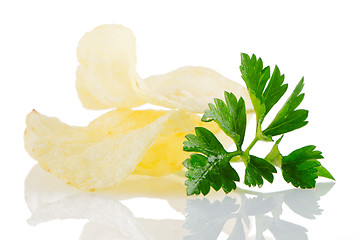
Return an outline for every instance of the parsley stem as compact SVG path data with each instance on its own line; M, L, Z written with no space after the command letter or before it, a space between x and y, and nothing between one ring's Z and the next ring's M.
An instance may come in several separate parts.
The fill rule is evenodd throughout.
M242 154L242 151L236 150L238 151L231 152L230 151L227 155L230 159L236 156L238 156Z
M255 138L253 140L244 152L245 155L249 155L249 152L256 143L257 141L258 143L259 139L256 135Z
M252 141L248 147L244 152L240 150L235 151L228 154L228 155L230 158L231 159L230 162L243 162L247 165L249 157L249 152L254 145L259 141L259 138L257 137L255 137L253 141Z
M227 157L228 156L230 160L230 162L241 162L245 161L241 158L241 155L244 153L240 150L239 150L232 152L228 153Z

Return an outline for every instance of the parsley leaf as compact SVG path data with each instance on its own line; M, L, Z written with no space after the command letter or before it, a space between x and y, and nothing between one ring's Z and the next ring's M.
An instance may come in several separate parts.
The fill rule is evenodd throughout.
M295 110L300 104L304 98L304 94L300 94L303 88L304 84L304 78L302 78L295 88L293 92L287 101L277 114L276 116L269 126L262 132L266 135L274 136L289 132L295 130L304 126L309 122L305 121L308 116L308 111L303 109Z
M211 188L217 191L222 188L226 194L237 187L235 182L240 181L239 175L229 162L243 162L245 166L244 183L250 187L255 186L261 187L266 179L271 184L274 179L274 174L278 172L275 167L279 167L286 182L291 183L294 187L307 188L314 188L318 177L324 177L334 180L331 174L317 159L323 158L320 151L315 151L315 146L311 145L298 149L285 156L280 153L279 145L284 135L277 140L267 156L263 158L250 154L250 151L258 141L273 141L273 137L279 135L287 133L300 128L307 124L308 111L303 109L297 109L304 98L304 93L301 93L304 85L304 78L299 82L288 99L265 130L261 126L265 117L286 92L288 85L284 83L284 77L276 65L270 77L270 66L264 67L262 60L254 55L241 54L241 63L240 70L247 87L256 115L257 124L254 138L244 151L243 147L247 120L244 98L237 99L233 93L224 92L225 100L214 99L214 104L210 103L201 120L205 122L215 121L221 130L234 141L237 150L232 152L227 151L212 132L202 127L195 127L195 134L187 134L183 149L188 152L195 152L182 163L188 170L186 176L187 195L208 194Z
M270 67L263 68L263 63L261 59L257 59L254 54L251 58L246 54L241 54L241 64L240 69L242 77L245 82L250 96L253 104L257 119L261 119L264 114L265 114L266 110L265 102L262 94L264 89L267 82L270 77Z
M280 168L281 166L281 162L283 157L280 152L279 149L279 145L281 141L284 136L283 134L275 143L271 150L265 158L265 160L269 162L275 166L276 166Z
M283 176L286 182L291 183L296 187L307 188L314 188L316 183L315 179L318 177L318 169L321 165L317 159L322 159L323 157L320 151L313 151L316 147L312 145L309 145L296 150L291 153L287 156L283 157L282 162L281 168L282 170Z
M253 103L254 107L257 106L255 110L256 112L257 118L262 118L263 114L265 116L271 109L280 99L284 94L288 88L288 84L283 84L284 80L284 75L281 75L278 67L276 66L271 77L270 76L270 66L263 68L263 62L261 58L257 59L255 55L250 58L248 54L243 53L241 56L241 64L240 68L242 75L242 77L246 84ZM267 82L268 84L266 88Z
M335 180L331 173L324 167L322 165L318 167L315 168L318 170L317 174L318 176L327 178L333 180Z
M204 195L208 194L211 187L217 191L221 188L227 193L236 188L235 181L240 181L239 176L235 170L230 164L230 159L233 155L228 154L213 133L205 128L199 127L195 128L196 136L191 134L190 134L185 137L189 140L184 142L184 151L198 152L203 154L191 154L190 158L186 159L182 164L188 169L186 176L188 179L185 183L187 187L187 195L198 194L202 193Z
M328 170L322 166L320 162L315 159L322 159L323 157L319 151L313 151L316 147L311 145L303 148L297 149L287 156L283 157L279 150L279 145L284 135L276 141L276 142L270 152L266 157L265 160L282 169L283 176L287 183L291 182L295 187L308 188L314 188L316 183L315 179L318 177L323 177L335 180ZM308 181L304 184L299 183L302 181Z
M247 54L243 53L241 56L241 64L240 69L242 77L246 84L253 105L255 110L257 123L257 134L261 140L270 141L272 139L261 131L261 125L265 117L269 112L272 108L280 99L285 93L288 87L288 84L283 84L284 80L284 75L281 75L278 67L276 66L271 77L270 76L270 66L263 68L263 61L259 58L258 60L254 54L251 58Z
M210 103L209 106L209 110L205 110L205 113L202 118L202 121L206 122L215 121L219 126L229 137L233 139L238 149L240 150L244 140L245 131L246 127L246 112L245 103L243 98L237 99L234 94L225 91L224 95L225 97L225 102L219 99L214 99L215 105Z
M274 179L273 173L277 172L275 168L272 164L261 158L251 155L250 156L250 161L247 165L245 171L245 178L244 183L250 187L251 186L257 186L261 187L263 184L263 178L265 178L268 182L272 183Z
M202 193L203 195L207 195L210 190L210 186L217 191L222 188L226 194L233 190L237 188L235 182L240 180L238 175L234 168L232 168L229 162L229 158L224 158L212 156L207 157L203 155L199 154L191 154L190 157L183 162L184 166L188 169L186 176L188 178L185 183L187 187L187 195L198 194Z
M205 128L201 127L196 127L195 130L196 135L190 134L186 135L186 139L189 141L185 141L184 144L183 150L189 152L197 152L205 154L207 156L223 156L227 154L226 150L224 148L212 132Z
M239 150L231 153L227 152L212 132L202 127L195 127L195 134L189 134L185 136L188 141L184 142L183 150L189 152L195 152L200 154L192 154L189 159L183 162L184 166L188 169L186 176L188 179L185 183L187 187L187 195L197 194L201 193L205 195L209 192L211 187L217 191L221 188L227 193L236 188L235 181L240 181L238 174L230 165L230 159L234 156L242 154L241 147L245 134L246 122L245 103L241 97L238 101L232 93L225 92L225 102L219 99L215 99L215 105L209 104L210 110L206 110L202 120L205 121L213 121L217 122L221 129L234 140L235 144L239 144ZM263 159L251 155L244 158L246 166L245 177L244 182L250 186L263 186L263 178L270 182L274 179L273 175L276 171L275 167L271 164Z

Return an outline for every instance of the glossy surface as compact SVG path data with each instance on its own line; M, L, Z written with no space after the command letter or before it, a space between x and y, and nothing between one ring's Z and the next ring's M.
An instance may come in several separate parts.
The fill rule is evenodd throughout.
M318 183L316 189L310 190L290 189L267 193L256 192L239 188L227 196L223 192L213 193L205 197L185 197L182 176L174 175L162 178L141 177L134 176L118 187L104 192L92 193L79 191L64 184L51 175L43 171L37 164L30 172L25 183L25 196L26 202L31 212L31 217L26 221L33 226L49 225L60 226L65 222L76 219L76 223L81 233L78 239L159 239L188 239L308 239L308 235L315 239L322 234L316 232L308 233L308 225L313 224L320 224L320 219L323 212L323 206L320 206L320 200L328 195L333 190L334 182ZM49 238L53 237L53 233L49 232ZM74 240L78 237L75 232ZM63 220L56 222L52 220Z

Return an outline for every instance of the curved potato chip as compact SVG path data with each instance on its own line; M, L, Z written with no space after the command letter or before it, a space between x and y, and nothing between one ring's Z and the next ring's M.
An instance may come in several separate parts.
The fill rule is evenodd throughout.
M224 98L224 91L232 92L238 97L242 96L246 102L247 110L252 110L252 105L246 89L239 84L226 78L215 71L204 67L196 67L190 66L180 68L165 74L152 76L144 80L139 77L136 71L136 47L135 38L131 31L121 25L102 25L90 32L86 33L79 43L77 51L80 65L77 70L77 76L76 85L79 97L82 103L86 108L95 109L101 109L125 107L129 108L141 105L146 102L170 108L174 108L195 113L203 113L208 103L212 103L214 98Z
M224 99L224 91L228 91L234 93L238 98L242 96L246 103L246 110L250 112L253 108L246 88L237 83L226 78L212 69L202 67L186 66L162 75L155 75L143 80L139 77L137 78L138 88L136 88L142 98L149 103L196 113L203 113L208 107L208 103L213 103L213 99L216 98Z
M101 132L95 131L90 127L71 127L61 122L57 119L44 116L33 110L27 117L27 126L24 137L26 149L31 156L38 161L42 168L52 173L70 185L75 186L82 190L88 190L92 191L96 189L107 188L115 185L123 181L135 168L149 148L166 126L168 121L175 113L174 111L163 114L152 122L140 128L128 131L121 134L112 134L112 132ZM128 120L122 119L126 122L131 122L129 118Z
M228 147L231 143L230 139L222 135L222 132L215 123L203 123L197 114L188 114L182 111L146 110L135 111L127 109L118 109L109 112L92 121L87 127L71 127L61 122L57 119L44 116L35 111L31 112L27 118L27 127L25 133L25 148L32 157L38 161L42 168L71 185L83 190L90 190L106 188L116 185L123 181L130 173L134 174L154 176L163 176L180 171L183 167L182 163L190 154L183 151L182 147L186 135L193 132L195 126L206 126Z
M150 148L145 155L132 174L146 175L158 177L177 172L183 169L182 162L189 157L190 153L183 151L183 142L186 141L185 135L194 133L194 126L202 126L206 127L206 124L209 130L215 133L220 133L222 132L216 124L212 123L212 124L201 122L200 117L194 114L187 114L183 113L181 118L174 115L169 121L167 127L169 130L164 130ZM187 122L188 128L185 124L181 130L180 125L183 122ZM224 142L225 146L230 146L230 141Z
M145 175L159 177L174 173L183 169L182 162L189 157L190 153L184 152L182 148L184 140L186 140L185 135L189 134L194 132L194 126L201 126L206 127L211 131L215 133L218 138L222 141L225 147L230 147L232 142L220 129L215 123L209 123L201 122L201 118L195 114L189 114L182 111L174 111L174 113L168 120L167 124L152 145L144 155L141 161L132 173L136 175ZM132 111L124 109L119 109L106 113L89 124L91 132L102 132L110 134L125 134L126 129L128 131L136 129L150 123L168 111L158 110L150 110Z
M132 85L136 83L136 44L134 35L129 29L121 25L110 24L99 26L84 35L80 41L77 50L78 60L80 64L77 70L77 74L76 86L80 100L85 107L91 109L104 109L118 107L125 107L129 108L141 105L145 102L136 95Z

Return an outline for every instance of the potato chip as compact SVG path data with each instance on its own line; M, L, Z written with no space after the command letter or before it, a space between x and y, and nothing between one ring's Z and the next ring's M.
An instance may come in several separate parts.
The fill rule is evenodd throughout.
M197 113L203 113L207 108L207 104L213 102L214 97L223 99L224 91L232 92L238 97L242 96L246 100L247 110L252 110L252 105L248 94L246 88L235 82L230 80L213 70L203 67L195 67L191 66L183 67L162 75L151 76L144 80L139 77L136 71L136 47L135 38L131 31L121 25L101 25L85 35L80 41L78 47L78 57L80 65L77 70L77 78L76 85L79 97L84 106L91 109L100 109L126 107L129 108L141 105L146 102L174 109Z
M231 142L228 138L222 136L222 132L215 123L202 123L198 115L176 110L171 111L159 110L141 110L135 111L127 109L118 109L109 112L92 121L87 127L71 127L54 118L47 117L35 111L31 112L27 118L27 126L25 134L25 148L33 158L37 160L43 169L54 174L59 178L71 185L83 190L90 190L107 188L120 183L132 172L132 174L155 176L159 177L180 171L183 167L182 163L190 154L183 151L182 147L186 134L193 133L195 126L206 126L217 135L227 148Z
M132 84L136 84L136 44L134 35L129 29L121 25L110 24L97 27L93 30L85 34L79 42L77 50L78 60L80 64L77 70L77 75L76 86L80 100L85 107L91 109L103 109L119 107L126 107L128 108L138 106L145 102L135 94Z
M209 123L201 122L201 117L195 114L186 113L182 111L173 111L174 113L168 120L167 124L163 130L145 154L140 162L132 173L138 175L145 175L158 177L167 175L182 170L183 167L182 162L189 157L190 153L184 152L182 148L184 140L186 141L185 135L194 133L194 127L199 126L207 128L214 133L227 149L232 145L232 140L223 133L216 123L212 122ZM101 132L117 134L123 134L138 127L142 127L150 123L168 111L160 110L146 110L132 111L125 109L118 109L106 113L89 124L89 128L96 132Z
M226 149L232 145L232 140L223 133L216 123L212 122L209 123L201 122L201 118L196 114L192 114L181 111L173 111L174 113L168 120L167 124L163 130L145 154L140 162L132 173L138 175L145 175L159 177L174 173L183 169L182 162L191 154L183 151L183 142L186 141L185 135L194 133L194 127L199 126L207 128L215 134L218 139L222 142ZM132 111L125 109L117 109L106 113L89 124L89 127L95 132L102 132L109 133L124 134L125 130L129 131L150 123L168 111L160 110L148 110Z
M232 144L227 138L223 138L222 132L218 126L214 123L207 123L201 122L200 117L194 114L187 114L179 110L179 116L175 115L171 117L166 128L160 135L147 152L132 174L146 175L158 177L167 175L182 170L183 167L182 162L189 157L190 153L183 151L183 142L186 141L185 135L192 133L194 133L194 126L201 126L206 127L217 135L224 144L224 145L228 147ZM181 128L181 124L184 126Z
M183 167L182 163L190 154L183 151L182 146L186 135L194 132L194 127L203 126L212 131L224 145L226 149L231 146L232 140L226 136L214 122L208 123L201 122L200 116L194 113L203 113L207 106L215 98L223 98L224 91L232 92L238 97L242 96L246 101L247 113L252 113L252 105L246 89L237 83L229 80L213 70L202 67L184 67L162 75L152 76L144 80L139 77L136 71L136 50L135 38L131 31L121 25L102 25L85 34L79 43L77 51L79 66L77 70L76 86L80 100L86 108L97 109L118 108L97 118L86 127L72 127L61 122L55 118L49 118L34 111L28 115L25 136L25 146L30 155L37 160L42 168L52 173L70 185L83 190L91 190L108 188L120 183L130 174L154 176L159 177L180 171ZM147 103L146 102L179 110L144 110L134 111L129 109Z
M187 66L175 70L165 74L152 76L144 80L140 78L137 79L139 87L137 89L145 100L150 103L167 107L174 108L196 113L203 113L205 109L208 109L208 103L213 103L213 99L216 98L224 99L224 91L233 92L238 98L241 96L245 99L247 112L252 110L252 105L246 88L237 83L226 78L212 69L201 67Z
M33 110L27 117L27 127L25 133L25 148L32 157L37 160L43 169L52 173L70 185L75 186L82 190L92 190L111 187L121 182L133 171L144 155L162 131L166 128L168 120L176 113L172 111L162 114L149 124L133 129L117 132L106 131L106 132L96 130L92 127L71 127L61 122L57 119L44 116ZM130 110L122 115L122 121L129 123L134 119L126 119Z
M167 175L179 171L183 168L182 162L188 157L188 154L182 150L183 142L186 140L185 135L192 132L195 126L201 125L200 117L191 115L181 111L172 111L173 115L169 118L166 126L145 154L140 162L132 174L155 176L157 177ZM118 109L107 113L90 123L89 127L95 132L108 132L114 134L124 134L126 130L132 130L150 123L168 111L160 110L152 110L132 111L124 109Z

